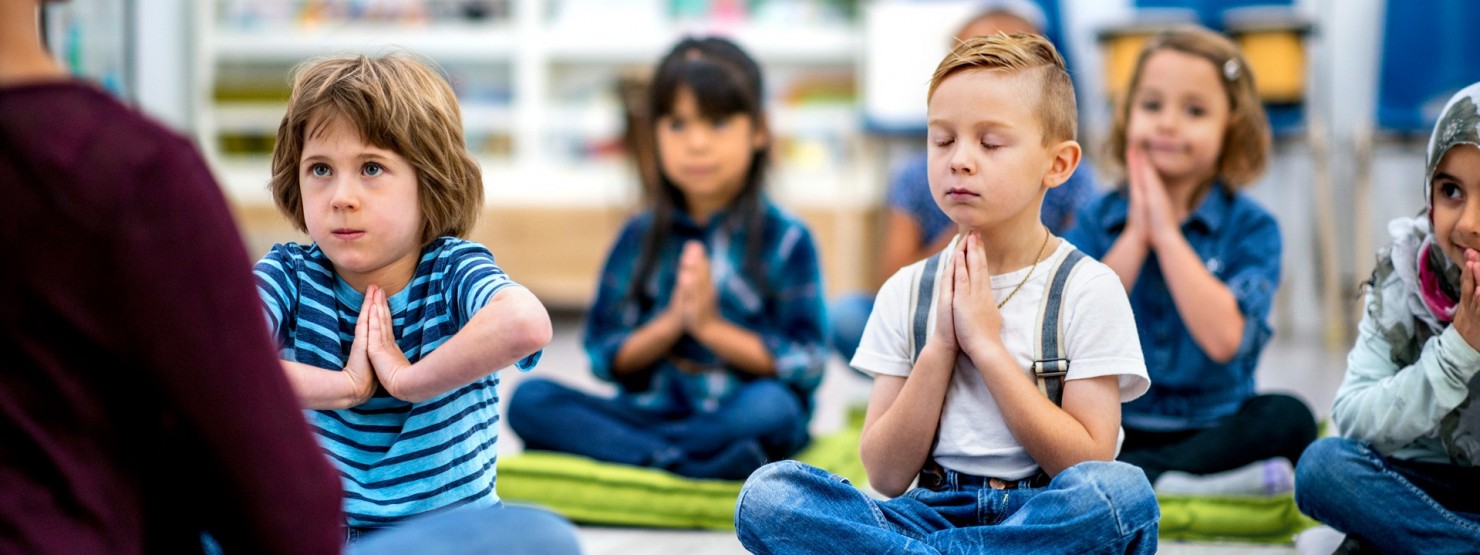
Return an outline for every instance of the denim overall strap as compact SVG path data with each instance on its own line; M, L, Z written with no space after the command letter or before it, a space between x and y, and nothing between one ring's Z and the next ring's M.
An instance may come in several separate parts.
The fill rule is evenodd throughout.
M1040 390L1056 405L1062 406L1063 383L1070 365L1061 338L1063 327L1062 314L1064 307L1063 294L1069 279L1079 262L1085 258L1084 253L1076 249L1066 254L1051 270L1049 288L1043 298L1039 316L1037 355L1032 367Z

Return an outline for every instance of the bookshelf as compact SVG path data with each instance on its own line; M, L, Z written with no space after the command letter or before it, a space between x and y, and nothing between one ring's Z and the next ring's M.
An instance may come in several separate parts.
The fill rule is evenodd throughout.
M836 291L860 286L866 272L864 237L871 235L878 177L862 135L856 92L862 40L856 2L831 0L752 0L748 2L673 0L438 0L387 2L382 12L354 11L367 3L342 0L213 0L197 4L196 134L238 214L254 256L276 241L301 239L276 215L266 190L271 145L286 102L291 68L305 59L324 55L405 50L435 61L447 75L459 97L469 146L483 165L487 208L473 238L487 244L510 273L550 304L581 307L590 301L601 260L623 221L641 201L637 174L621 145L626 120L617 80L642 79L665 50L685 34L729 35L760 61L767 80L768 107L777 157L770 185L772 197L808 221L822 248L829 289Z

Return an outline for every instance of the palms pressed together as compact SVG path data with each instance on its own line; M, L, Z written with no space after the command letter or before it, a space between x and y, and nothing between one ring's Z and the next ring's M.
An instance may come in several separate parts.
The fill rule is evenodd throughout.
M388 384L390 390L395 391L394 385L398 376L412 366L396 342L392 317L384 290L375 285L369 285L366 290L355 329L355 333L348 359L342 373L358 395L356 404L362 403L372 397L380 384Z

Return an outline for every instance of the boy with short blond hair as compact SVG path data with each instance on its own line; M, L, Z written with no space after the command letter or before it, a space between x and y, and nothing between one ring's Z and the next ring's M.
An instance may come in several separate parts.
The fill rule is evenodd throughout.
M901 269L882 288L852 366L875 377L859 450L874 490L895 498L881 502L852 487L846 480L792 460L766 466L751 476L737 502L736 525L741 542L755 553L877 553L969 551L975 553L1154 553L1159 512L1151 487L1137 468L1113 461L1120 444L1120 403L1140 396L1149 385L1130 306L1116 274L1049 232L1038 216L1045 190L1064 182L1079 163L1073 90L1060 55L1042 36L1019 34L972 38L958 45L938 66L929 89L929 179L932 195L961 231L941 254Z

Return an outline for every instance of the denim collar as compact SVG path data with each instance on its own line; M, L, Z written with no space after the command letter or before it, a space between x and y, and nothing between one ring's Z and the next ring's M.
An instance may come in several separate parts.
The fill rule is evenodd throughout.
M691 233L699 235L707 234L730 225L736 214L736 203L732 199L730 203L713 213L704 225L700 225L683 206L673 206L673 222L676 230L681 233ZM758 201L764 207L768 199L764 194Z
M1181 225L1185 227L1195 225L1212 234L1217 234L1232 208L1232 191L1220 180L1216 180L1198 206ZM1129 199L1126 187L1122 186L1118 192L1119 196L1117 200L1109 209L1109 213L1103 221L1105 231L1113 233L1124 229L1128 216Z

